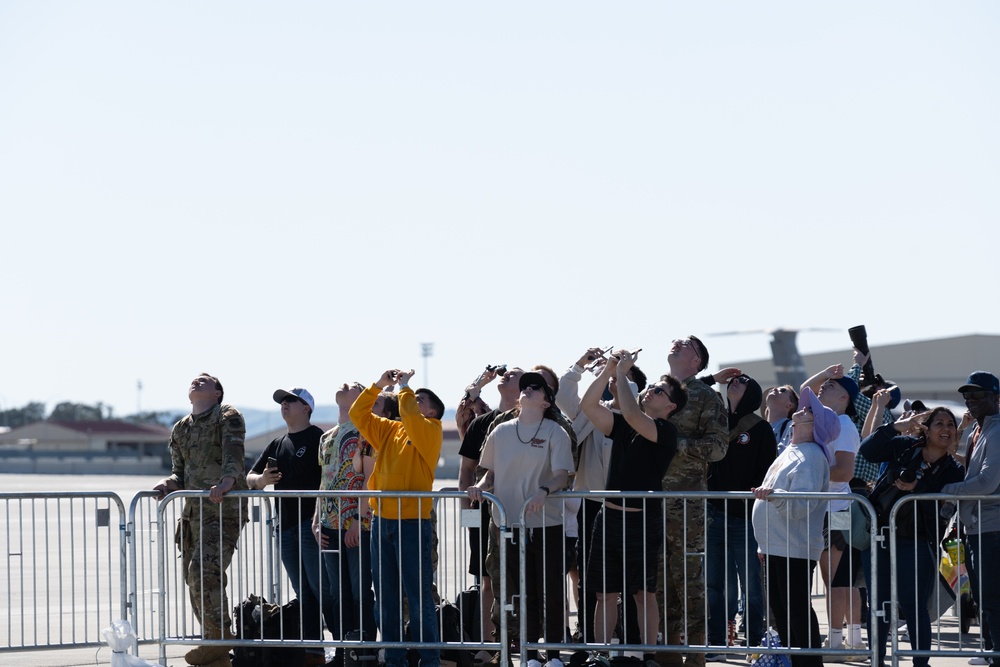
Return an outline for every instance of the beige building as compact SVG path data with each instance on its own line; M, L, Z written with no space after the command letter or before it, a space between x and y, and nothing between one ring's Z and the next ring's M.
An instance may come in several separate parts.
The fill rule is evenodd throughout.
M167 451L170 429L160 426L137 424L116 420L89 421L38 421L0 434L0 455L6 472L90 473L155 474L169 468L169 455Z
M932 401L947 401L962 402L957 390L969 374L976 370L985 370L1000 376L1000 335L973 334L964 336L871 347L874 369L886 379L899 385L905 398ZM852 351L849 346L841 350L815 354L803 355L806 373L810 376L831 365L841 363L848 369L852 363ZM735 366L758 381L764 389L776 384L773 360L755 361L723 361L719 367Z

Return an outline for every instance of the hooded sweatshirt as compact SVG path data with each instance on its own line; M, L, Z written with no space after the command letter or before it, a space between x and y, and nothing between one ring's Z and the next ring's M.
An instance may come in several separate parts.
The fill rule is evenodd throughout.
M730 406L728 421L730 437L727 453L722 460L710 464L708 472L708 491L738 491L749 492L752 488L760 486L769 467L777 455L774 433L769 424L755 413L762 403L762 389L755 380L749 378L744 395L736 406ZM752 504L753 500L732 500L710 499L710 503L718 509L726 511L730 517L743 518L747 516L747 507Z

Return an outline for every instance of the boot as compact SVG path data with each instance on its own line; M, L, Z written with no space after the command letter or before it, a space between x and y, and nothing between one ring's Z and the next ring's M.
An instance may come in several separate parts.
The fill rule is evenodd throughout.
M188 651L185 655L185 659L189 665L214 665L215 661L224 657L228 665L229 661L228 654L231 647L221 645L212 645L208 646L200 646ZM204 639L226 639L231 640L236 638L228 627L221 631L217 628L204 628Z
M706 663L706 653L702 651L700 652L691 652L685 654L684 667L705 667ZM706 644L706 639L704 631L692 631L689 642L691 646L702 646Z
M232 667L231 659L229 653L227 653L222 656L218 658L204 667Z
M654 655L655 662L662 667L682 667L684 660L683 654L678 652L670 653L659 652ZM680 635L669 634L666 641L666 645L677 646L683 644Z

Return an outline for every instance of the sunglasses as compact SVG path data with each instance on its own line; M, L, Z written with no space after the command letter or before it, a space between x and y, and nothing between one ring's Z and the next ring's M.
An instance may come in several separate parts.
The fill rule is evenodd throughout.
M540 384L527 384L522 391L524 390L528 390L529 389L533 391L543 391L544 387Z
M994 394L993 392L982 390L974 390L970 391L966 391L962 392L963 398L967 400L980 400L988 397Z
M663 395L673 402L672 398L666 389L660 386L656 385L652 385L648 388L653 394L658 395Z
M731 381L738 384L748 384L750 377L743 375L735 378Z
M281 402L282 404L287 403L305 403L300 399L293 396L285 396Z

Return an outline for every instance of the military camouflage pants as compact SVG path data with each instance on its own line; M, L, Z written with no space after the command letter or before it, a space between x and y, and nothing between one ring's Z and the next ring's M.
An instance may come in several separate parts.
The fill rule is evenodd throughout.
M238 518L220 514L216 506L207 507L207 503L203 513L198 519L181 518L178 523L175 541L181 552L182 565L193 611L201 623L205 635L216 634L223 628L231 628L230 608L226 593L227 578L225 573L229 566L244 523Z
M660 608L665 610L666 641L676 643L683 634L688 645L706 644L706 602L703 572L703 554L705 547L705 508L702 500L686 501L679 499L665 499L665 531L666 549L664 567L660 568L657 579L657 597ZM704 664L702 653L699 660L690 655L687 664Z

